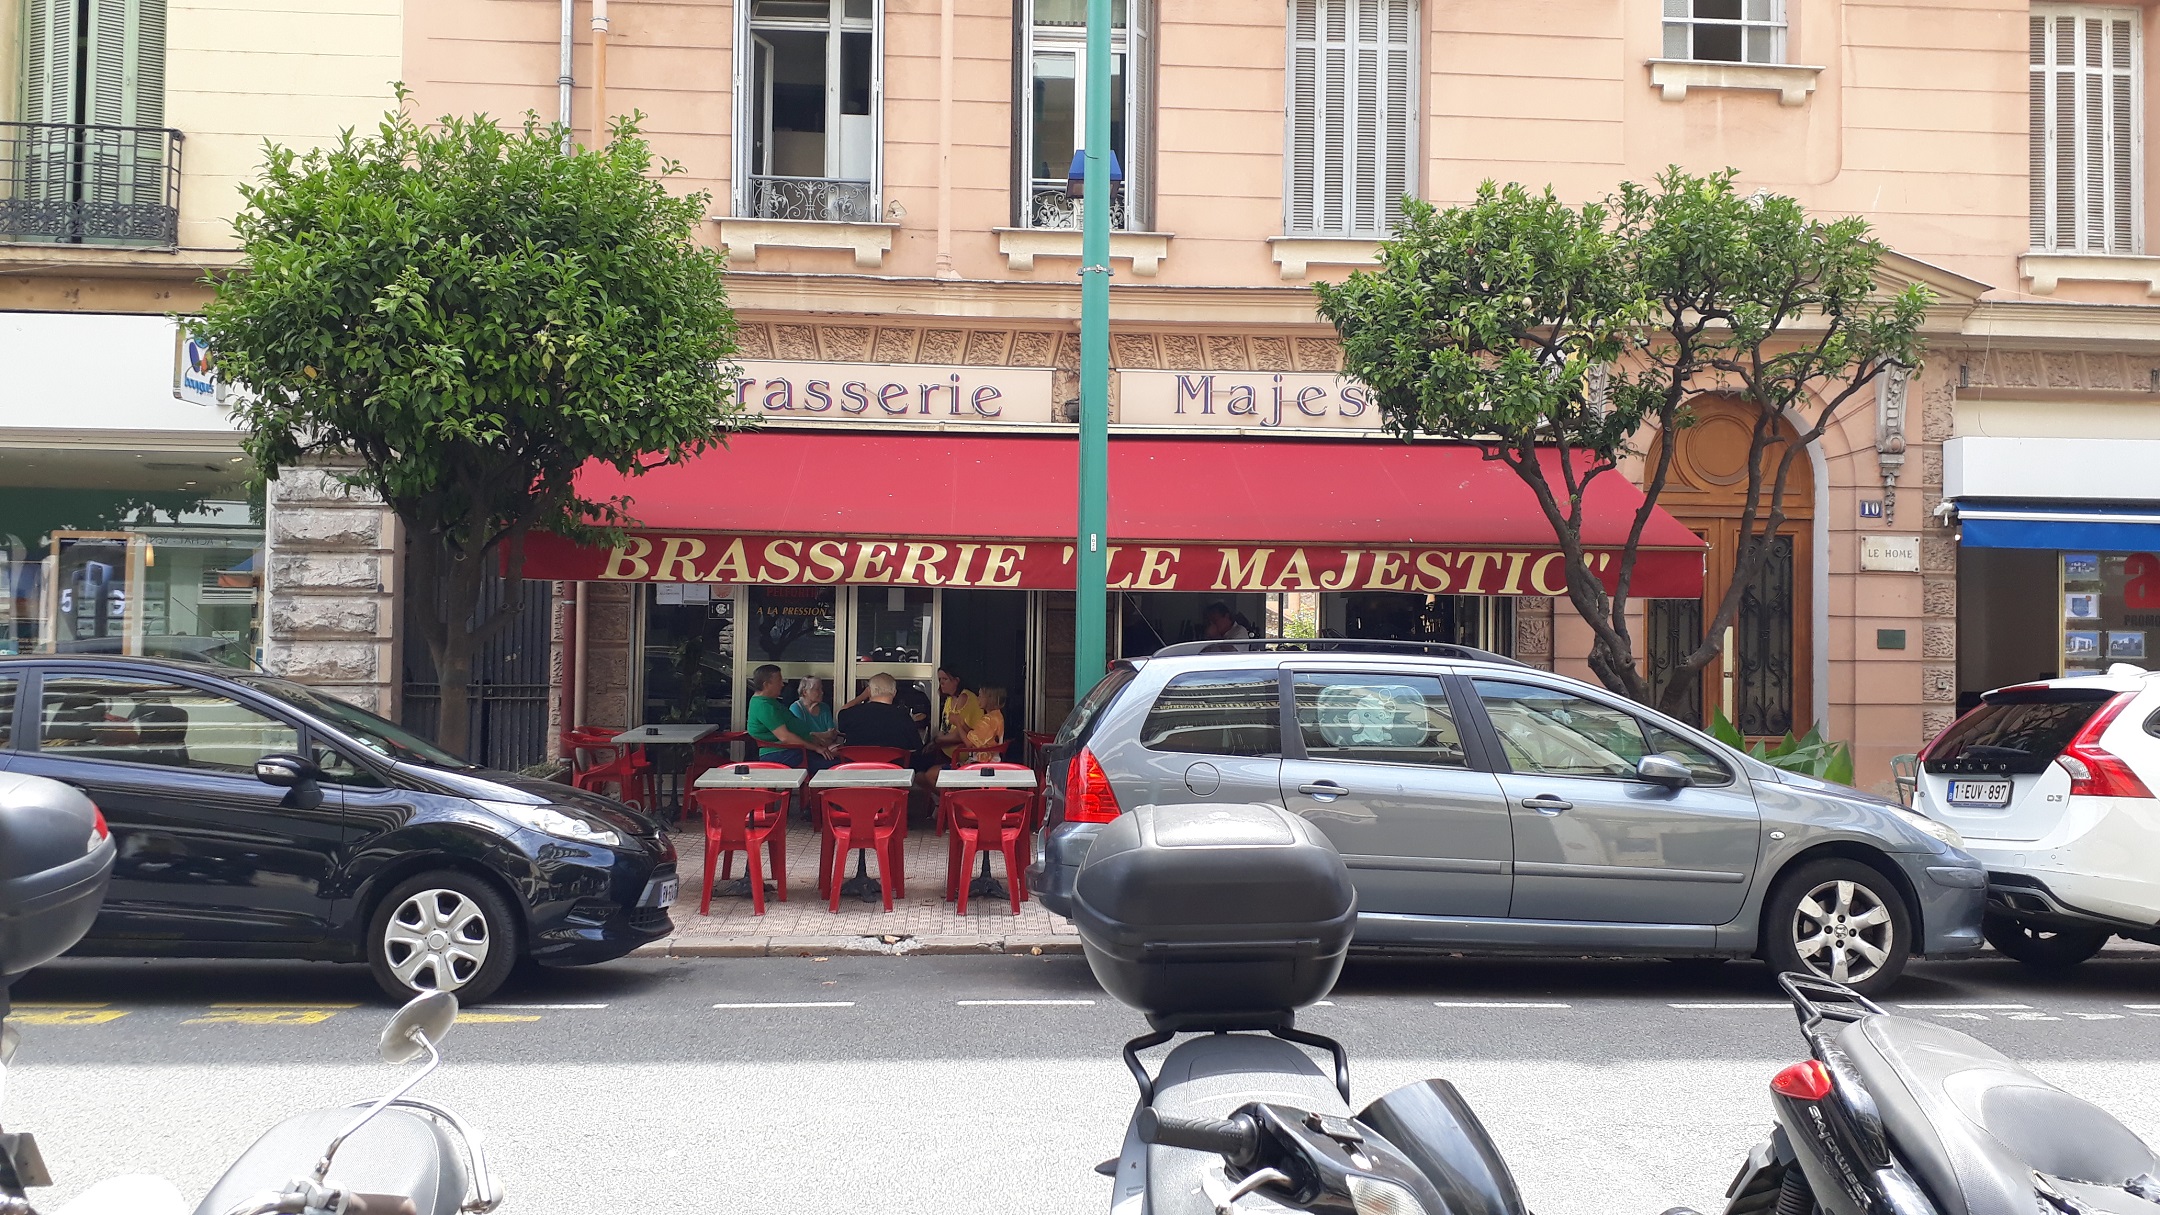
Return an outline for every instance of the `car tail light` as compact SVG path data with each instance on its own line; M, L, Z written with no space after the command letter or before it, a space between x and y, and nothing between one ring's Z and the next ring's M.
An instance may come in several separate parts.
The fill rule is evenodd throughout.
M1774 1091L1785 1096L1811 1101L1820 1101L1832 1091L1832 1080L1827 1068L1820 1060L1810 1059L1784 1068L1772 1078L1771 1085Z
M99 843L109 838L110 833L108 825L102 814L101 810L92 802L93 814L93 831L86 845L86 851L93 851Z
M1065 820L1069 822L1106 823L1115 821L1121 810L1101 765L1090 749L1083 748L1070 763L1066 792Z
M2099 746L2099 739L2117 716L2139 693L2123 692L2114 697L2090 718L2055 761L2071 776L2070 792L2075 795L2151 799L2155 795L2124 760Z

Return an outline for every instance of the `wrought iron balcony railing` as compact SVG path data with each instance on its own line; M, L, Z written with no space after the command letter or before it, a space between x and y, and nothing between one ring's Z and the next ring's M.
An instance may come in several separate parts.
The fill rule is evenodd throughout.
M182 133L159 127L0 122L0 241L176 246Z
M859 180L774 176L752 176L749 180L748 216L764 219L828 221L837 222L876 222L881 218L873 194L871 181Z
M1031 183L1029 203L1025 216L1026 226L1041 229L1079 229L1082 225L1083 199L1068 196L1066 181L1038 178ZM1122 231L1129 227L1127 202L1123 191L1113 192L1110 202L1110 229Z

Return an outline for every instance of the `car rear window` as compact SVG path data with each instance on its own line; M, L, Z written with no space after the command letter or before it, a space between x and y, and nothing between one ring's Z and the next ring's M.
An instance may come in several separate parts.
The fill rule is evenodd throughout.
M1053 747L1075 746L1086 741L1100 715L1137 676L1136 668L1122 665L1112 669L1073 707L1053 740Z
M2041 773L2113 695L2105 689L2044 689L1995 694L1951 725L1928 750L1924 768L1930 773L1962 770L1977 762L1989 770L2015 774Z
M1147 749L1164 752L1253 757L1279 756L1281 747L1279 680L1274 670L1221 672L1190 672L1173 677L1155 700L1142 727L1140 741Z

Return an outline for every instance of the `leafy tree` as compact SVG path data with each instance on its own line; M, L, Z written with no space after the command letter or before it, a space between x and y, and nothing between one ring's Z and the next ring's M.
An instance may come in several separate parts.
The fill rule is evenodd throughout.
M680 166L654 160L634 118L616 121L608 146L563 154L564 132L531 116L507 131L485 116L415 123L402 93L375 133L304 154L271 145L260 183L245 187L237 227L248 270L218 281L198 329L221 373L245 389L236 408L248 452L267 474L312 461L351 466L347 480L381 495L407 529L409 574L419 588L443 587L447 613L416 612L442 684L440 742L457 752L467 745L467 686L478 647L513 620L516 601L479 619L481 590L499 561L518 578L525 535L535 527L593 541L628 523L627 501L581 497L572 476L590 460L630 475L695 454L745 424L727 386L734 331L718 254L693 242L708 199L670 194L663 181Z
M1569 602L1595 633L1588 664L1607 687L1647 703L1653 695L1628 623L1628 605L1643 532L1669 477L1674 443L1661 442L1643 469L1644 499L1618 555L1611 589L1592 569L1582 538L1585 494L1596 478L1614 473L1643 434L1674 436L1691 422L1693 399L1715 393L1743 403L1754 419L1745 504L1730 588L1711 614L1702 643L1671 670L1663 699L1674 706L1709 661L1785 520L1785 493L1804 450L1886 371L1918 362L1918 330L1932 297L1917 284L1886 298L1876 290L1884 247L1860 218L1813 219L1789 196L1737 193L1731 171L1696 177L1673 167L1650 187L1628 184L1604 202L1571 209L1552 193L1486 183L1471 204L1443 210L1412 199L1398 232L1382 246L1381 268L1317 287L1320 310L1342 336L1347 372L1369 384L1392 432L1476 441L1524 480L1545 515L1563 555Z

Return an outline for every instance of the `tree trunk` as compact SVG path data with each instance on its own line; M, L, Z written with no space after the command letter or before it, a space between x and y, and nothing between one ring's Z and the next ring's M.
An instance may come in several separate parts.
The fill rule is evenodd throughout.
M408 550L408 572L428 609L413 614L419 619L407 622L417 626L433 660L439 692L439 712L434 741L452 753L469 759L469 687L477 644L472 619L478 608L486 573L486 558L460 558L449 551L439 535L414 531Z

